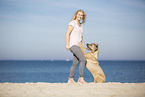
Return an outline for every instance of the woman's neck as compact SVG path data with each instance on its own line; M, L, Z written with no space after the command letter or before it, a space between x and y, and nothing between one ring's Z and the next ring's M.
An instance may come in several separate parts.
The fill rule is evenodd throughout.
M80 20L75 19L77 20L75 20L80 27L81 25Z

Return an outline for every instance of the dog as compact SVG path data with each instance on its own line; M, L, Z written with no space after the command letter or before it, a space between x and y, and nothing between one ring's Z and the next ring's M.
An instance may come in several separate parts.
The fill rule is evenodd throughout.
M98 44L94 43L90 44L87 44L87 49L92 51L89 53L84 54L87 61L86 66L89 71L90 71L94 78L94 83L105 83L106 82L106 78L104 73L100 66L98 61L98 57L99 51Z

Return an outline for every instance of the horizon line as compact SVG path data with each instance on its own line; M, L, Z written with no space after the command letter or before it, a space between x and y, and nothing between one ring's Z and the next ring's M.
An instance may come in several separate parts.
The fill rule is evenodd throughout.
M43 59L45 60L39 59L27 59L29 60L24 59L12 60L14 59L8 60L1 60L0 58L0 61L74 61L72 59L66 60L68 59L47 59L49 60ZM101 59L97 61L145 61L145 60L114 60L116 59L112 60L106 60L108 59L105 60Z

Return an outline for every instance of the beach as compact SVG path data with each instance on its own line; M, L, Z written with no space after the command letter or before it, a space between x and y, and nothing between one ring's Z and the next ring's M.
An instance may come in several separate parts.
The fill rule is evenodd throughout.
M77 84L59 83L45 83L41 82L35 83L9 83L5 82L7 83L0 83L0 97L145 97L145 83L121 83L113 82L115 83L110 82L106 83L95 83L81 84Z

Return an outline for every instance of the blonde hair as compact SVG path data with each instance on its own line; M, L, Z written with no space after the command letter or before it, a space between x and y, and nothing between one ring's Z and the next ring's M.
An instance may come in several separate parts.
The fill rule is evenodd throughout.
M83 19L82 23L83 25L86 21L86 15L83 10L78 10L78 11L77 10L72 18L72 20L76 20L78 12L81 12L83 13Z

